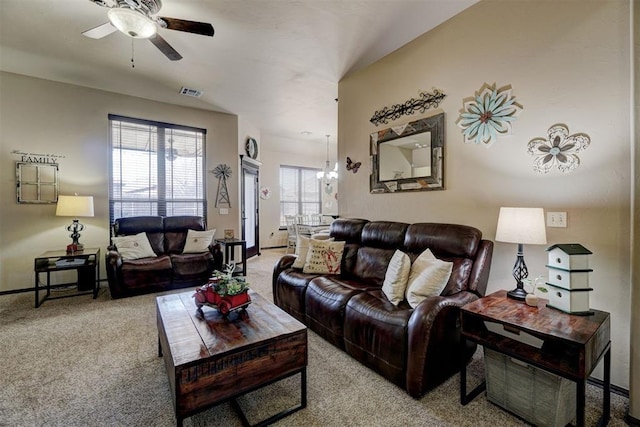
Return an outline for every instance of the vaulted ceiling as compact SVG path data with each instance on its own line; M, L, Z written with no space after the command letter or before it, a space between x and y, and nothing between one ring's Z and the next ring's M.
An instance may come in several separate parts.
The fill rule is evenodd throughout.
M263 135L293 139L300 138L302 132L310 132L306 139L324 142L326 134L337 134L337 87L341 78L370 64L429 30L478 1L474 0L162 0L161 16L212 23L216 34L212 37L160 28L159 34L184 57L180 61L170 61L148 40L133 39L118 31L98 40L85 37L82 32L106 22L108 9L88 0L0 0L0 70L170 103L239 115L260 129ZM203 90L203 97L193 98L178 94L182 87ZM136 65L132 69L132 55Z

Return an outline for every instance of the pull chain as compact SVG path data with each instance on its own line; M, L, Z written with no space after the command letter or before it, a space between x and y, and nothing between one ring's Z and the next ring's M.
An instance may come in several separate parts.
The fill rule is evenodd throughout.
M132 44L131 45L131 49L132 53L131 58L131 62L132 68L135 68L134 55L134 39L135 38L131 37Z

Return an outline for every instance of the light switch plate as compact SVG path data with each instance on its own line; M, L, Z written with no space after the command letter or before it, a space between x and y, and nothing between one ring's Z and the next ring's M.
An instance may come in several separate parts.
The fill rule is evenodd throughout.
M226 215L230 212L228 212L228 208L219 208L219 214L222 215Z
M547 227L567 227L567 212L547 212Z

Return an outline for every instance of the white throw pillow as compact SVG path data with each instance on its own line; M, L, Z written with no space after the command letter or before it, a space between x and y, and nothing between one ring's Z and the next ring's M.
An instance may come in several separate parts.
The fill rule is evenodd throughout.
M296 259L292 265L293 268L303 268L305 263L308 252L309 246L309 242L310 238L303 236L297 236L297 240L295 250Z
M404 298L411 268L411 262L408 255L399 250L396 250L388 265L382 288L383 293L385 294L391 303L397 306Z
M345 241L319 240L309 239L309 247L305 263L303 267L303 273L332 274L340 274L341 262L345 244Z
M453 263L444 261L437 259L428 248L413 262L409 276L406 294L407 300L412 308L416 308L421 301L430 296L436 296L440 294L446 286L452 271Z
M199 253L208 251L211 244L216 231L215 229L204 231L197 231L189 229L187 235L184 248L182 253Z
M124 260L132 260L150 257L157 257L151 246L145 232L140 233L135 235L115 237L112 237L112 243L114 244Z

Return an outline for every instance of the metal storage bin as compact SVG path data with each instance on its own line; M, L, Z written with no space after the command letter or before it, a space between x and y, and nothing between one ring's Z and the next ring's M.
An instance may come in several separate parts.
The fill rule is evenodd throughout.
M571 381L486 348L484 352L487 397L490 402L494 403L537 426L545 426L562 427L575 420L576 411L576 385Z

